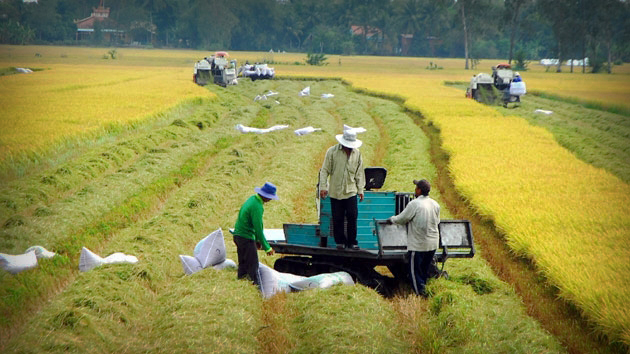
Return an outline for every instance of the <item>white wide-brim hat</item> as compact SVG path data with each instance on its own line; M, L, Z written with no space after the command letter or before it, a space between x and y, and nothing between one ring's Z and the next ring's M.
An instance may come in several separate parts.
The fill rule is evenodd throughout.
M351 148L358 148L362 145L362 141L358 139L357 138L357 133L349 130L345 130L343 134L340 134L336 135L336 139L337 139L339 143L346 147Z

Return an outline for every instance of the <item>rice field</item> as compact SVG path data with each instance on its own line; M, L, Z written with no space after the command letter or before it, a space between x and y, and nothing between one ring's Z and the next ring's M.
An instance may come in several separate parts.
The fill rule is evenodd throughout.
M208 91L191 84L189 70L182 68L146 67L113 65L116 60L93 59L90 65L46 63L44 69L33 74L11 75L3 77L0 87L0 166L9 167L14 161L32 157L34 153L44 154L77 141L88 135L93 137L105 133L124 129L147 119L154 114L164 111L187 99L212 96ZM8 60L3 66L22 67L26 64ZM40 51L42 56L33 58L46 58L49 52ZM37 63L32 63L28 66L36 67ZM83 58L90 63L89 56Z
M404 97L406 107L419 113L440 129L444 148L450 155L450 174L458 191L478 214L494 222L516 254L531 259L546 279L559 289L559 296L573 304L610 340L630 345L630 311L627 307L630 291L630 186L604 170L585 164L559 145L547 130L529 125L523 118L502 115L492 108L467 100L460 90L442 85L443 81L467 81L473 72L487 72L497 61L484 60L476 71L464 71L462 60L448 59L358 57L330 56L326 66L314 67L293 64L305 60L302 53L231 53L239 62L273 60L277 75L343 78L357 88L383 94ZM34 74L0 77L0 160L7 161L31 151L43 151L68 139L93 139L113 124L135 124L186 99L212 96L208 91L191 84L192 64L208 53L191 51L152 51L120 49L118 59L103 59L106 49L0 46L0 67L34 67L47 69ZM630 70L627 64L615 69L616 75L554 74L532 64L532 70L522 73L530 91L538 91L630 109ZM442 66L443 70L427 70L430 61Z
M630 343L630 311L626 305L630 294L630 263L625 260L630 259L630 186L608 172L586 164L558 145L549 131L531 126L520 117L503 117L491 108L458 98L460 91L440 86L438 82L427 80L416 80L425 84L411 85L402 82L387 84L357 77L351 80L354 85L381 92L393 93L408 97L407 106L420 112L440 129L444 148L450 153L450 169L456 188L470 203L477 213L494 222L505 235L506 240L516 254L531 259L550 282L559 288L559 296L577 305L599 330L615 341ZM422 86L432 86L433 90L423 90Z

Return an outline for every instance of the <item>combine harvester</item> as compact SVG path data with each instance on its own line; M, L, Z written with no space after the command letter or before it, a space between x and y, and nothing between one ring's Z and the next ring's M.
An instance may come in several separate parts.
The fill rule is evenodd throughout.
M509 103L514 103L515 108L520 105L520 97L526 93L526 87L519 73L512 70L509 64L502 63L492 68L492 75L485 73L480 73L472 77L466 92L466 97L474 99L479 102L490 104L496 104L500 103L507 108Z
M389 224L385 222L389 217L399 214L414 197L413 193L402 193L390 191L372 191L383 186L387 171L380 167L365 168L366 183L363 202L358 202L357 239L360 250L337 249L333 234L330 198L317 199L319 224L283 224L284 239L270 240L270 245L277 253L286 255L275 261L274 269L281 272L307 276L344 271L350 274L355 281L375 289L380 293L386 296L392 295L393 290L408 279L407 230L405 225ZM433 277L449 277L444 270L444 264L448 258L472 258L475 253L472 230L469 220L441 220L439 225L440 237L440 244L435 256L435 262L443 263L441 269L434 267ZM388 269L392 276L379 273L374 267L383 266Z
M211 81L215 84L225 87L228 85L236 85L238 82L236 72L236 60L228 60L229 56L227 52L217 52L209 58L207 57L194 64L193 81L197 84L203 86L207 85Z

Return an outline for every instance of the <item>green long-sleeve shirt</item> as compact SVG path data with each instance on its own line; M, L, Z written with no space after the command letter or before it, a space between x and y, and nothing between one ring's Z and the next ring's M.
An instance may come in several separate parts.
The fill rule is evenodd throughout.
M263 223L263 216L264 210L263 201L259 194L255 194L248 198L241 208L237 219L233 233L238 236L256 241L260 243L264 251L267 252L271 250L271 248L266 239L263 232L264 228Z

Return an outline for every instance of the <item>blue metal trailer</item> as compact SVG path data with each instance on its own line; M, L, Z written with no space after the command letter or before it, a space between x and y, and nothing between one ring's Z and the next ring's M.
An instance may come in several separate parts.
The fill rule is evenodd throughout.
M363 202L358 203L357 239L360 250L337 249L333 234L330 198L318 199L319 224L296 224L288 223L283 225L285 240L269 243L277 253L286 255L275 261L274 268L279 271L308 276L330 272L345 271L352 275L355 281L374 288L385 295L390 294L392 289L407 278L407 226L385 223L386 219L401 212L414 197L412 193L403 193L391 191L372 191L383 186L386 173L384 168L366 168L366 189ZM469 258L474 256L475 251L471 226L469 220L441 220L439 227L440 235L440 247L436 252L435 261L443 264L441 270L436 267L434 276L448 276L444 270L444 264L448 258ZM383 274L383 269L375 270L379 266L386 267L391 274Z

